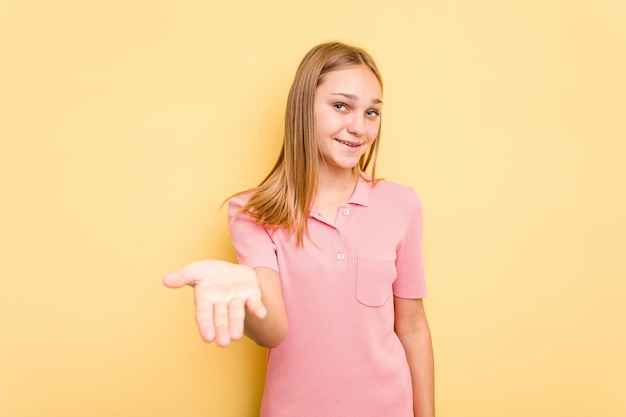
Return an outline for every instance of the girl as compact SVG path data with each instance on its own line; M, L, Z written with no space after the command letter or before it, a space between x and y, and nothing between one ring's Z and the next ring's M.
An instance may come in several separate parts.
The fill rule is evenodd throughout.
M426 293L422 262L422 209L417 195L412 189L375 178L376 157L380 140L382 79L372 57L362 49L339 43L324 43L310 50L299 66L288 96L283 149L274 167L258 187L238 194L228 202L232 238L239 264L212 259L194 263L167 275L163 281L171 289L189 285L194 288L198 324L203 340L225 346L245 334L269 350L268 370L261 408L261 417L389 417L434 416L433 359L430 334L422 301Z

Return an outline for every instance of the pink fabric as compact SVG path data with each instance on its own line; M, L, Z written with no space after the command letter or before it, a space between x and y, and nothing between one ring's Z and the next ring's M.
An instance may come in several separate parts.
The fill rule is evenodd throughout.
M282 229L272 230L257 224L246 214L237 215L230 224L233 243L240 263L253 267L269 267L279 272L289 324L289 332L279 347L270 349L265 389L261 409L261 417L412 417L412 390L409 370L404 351L394 331L393 295L405 298L423 298L426 292L422 261L422 208L418 197L414 190L383 180L376 185L360 180L350 201L339 209L334 225L313 209L310 214L308 225L313 243L305 238L304 247L296 247L295 238ZM246 196L240 196L229 202L229 219L245 204Z

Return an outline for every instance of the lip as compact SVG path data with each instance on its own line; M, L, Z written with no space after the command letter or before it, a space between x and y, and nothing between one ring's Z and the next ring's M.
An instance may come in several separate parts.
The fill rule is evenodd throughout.
M359 142L354 142L341 140L339 139L335 139L335 141L352 149L357 149L363 144Z

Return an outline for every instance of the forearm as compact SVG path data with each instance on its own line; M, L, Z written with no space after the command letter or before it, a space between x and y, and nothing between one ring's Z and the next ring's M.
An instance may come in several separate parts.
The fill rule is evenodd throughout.
M434 400L434 360L430 332L427 326L415 332L399 335L400 339L405 350L410 369L413 387L414 413L414 417L434 417L435 413Z
M277 273L267 268L255 268L255 270L261 291L261 299L267 310L267 315L261 319L251 314L246 314L244 329L246 335L261 346L270 348L278 346L282 341L287 332L288 327L282 295L282 291Z
M435 413L434 398L434 364L433 351L429 326L427 321L422 299L407 299L395 297L395 330L404 348L411 374L414 402L414 417L434 417Z

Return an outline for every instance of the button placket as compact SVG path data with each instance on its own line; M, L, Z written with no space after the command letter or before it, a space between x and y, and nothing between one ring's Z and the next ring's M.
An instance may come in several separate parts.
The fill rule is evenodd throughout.
M336 230L333 238L334 248L334 255L337 268L347 271L349 262L348 255L348 249L343 235L343 231L351 211L349 207L340 207L339 210L340 215L337 217L335 226Z

